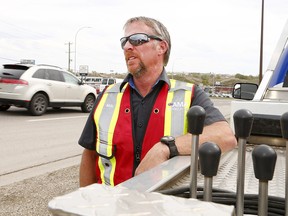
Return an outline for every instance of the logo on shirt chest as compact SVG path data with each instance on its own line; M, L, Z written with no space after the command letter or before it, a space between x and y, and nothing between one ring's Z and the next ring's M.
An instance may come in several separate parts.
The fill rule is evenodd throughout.
M168 103L168 106L171 107L172 110L181 110L185 108L186 107L186 103L182 101L183 102L172 102Z

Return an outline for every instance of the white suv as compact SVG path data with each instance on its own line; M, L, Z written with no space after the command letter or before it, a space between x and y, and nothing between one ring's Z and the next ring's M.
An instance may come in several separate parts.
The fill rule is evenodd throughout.
M0 111L7 111L12 105L27 108L30 113L37 116L44 114L46 111L47 107L59 108L61 107L80 106L83 112L90 112L96 99L96 92L94 88L81 82L78 78L71 73L55 66L45 65L12 64L5 64L0 70Z

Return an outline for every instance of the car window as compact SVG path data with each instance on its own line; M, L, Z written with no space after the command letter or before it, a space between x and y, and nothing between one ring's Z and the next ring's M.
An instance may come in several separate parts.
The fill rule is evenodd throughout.
M67 73L63 73L63 74L65 81L65 82L73 84L79 84L79 80L73 76Z
M47 71L49 74L49 80L59 81L64 82L64 78L61 71L55 70L47 69Z
M109 79L105 78L102 80L102 84L105 85L106 85L108 80Z
M57 71L59 70L47 69L38 69L33 75L32 77L35 78L50 80L58 81L63 82L64 80L62 73L63 72Z
M100 83L102 80L101 78L96 78L95 81L96 82Z
M40 69L38 70L34 73L32 77L34 78L45 79L49 79L48 71L46 74L45 71L47 70L43 69Z
M113 84L114 84L114 79L109 79L108 84L108 85Z

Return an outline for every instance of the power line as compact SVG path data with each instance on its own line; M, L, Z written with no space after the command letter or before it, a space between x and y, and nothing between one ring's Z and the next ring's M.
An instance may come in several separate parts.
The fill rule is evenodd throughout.
M1 57L0 58L1 59L3 59L8 61L19 62L19 60L12 59Z
M24 32L24 33L28 35L29 34L35 37L35 36L38 37L43 37L48 38L46 37L51 37L50 35L42 34L44 33L36 32L36 31L25 28L24 28L21 26L16 25L2 20L0 18L0 22L5 24L11 26L16 29L16 31ZM11 35L11 33L4 32L2 31L4 33ZM19 37L19 35L12 35L15 37Z

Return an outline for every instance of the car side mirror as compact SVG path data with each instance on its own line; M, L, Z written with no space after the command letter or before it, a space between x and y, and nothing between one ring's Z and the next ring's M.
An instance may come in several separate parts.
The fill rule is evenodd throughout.
M253 99L256 92L258 88L258 85L253 83L236 83L233 88L232 95L233 98L238 99L251 100Z

